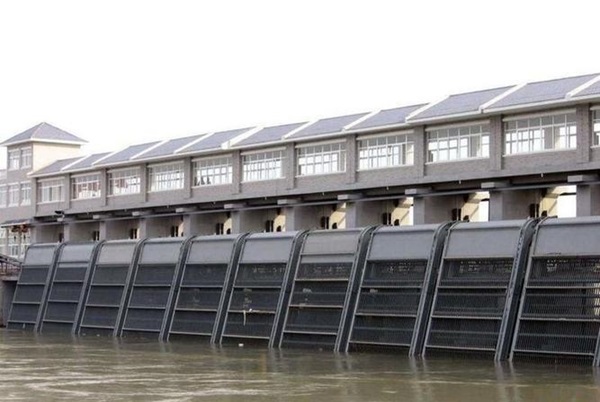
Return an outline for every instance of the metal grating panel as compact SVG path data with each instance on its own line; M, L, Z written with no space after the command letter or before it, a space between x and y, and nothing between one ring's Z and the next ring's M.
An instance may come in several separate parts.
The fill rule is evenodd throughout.
M495 352L499 336L513 265L513 259L486 259L446 260L443 265L437 288L426 347L433 348L483 350Z
M89 282L88 275L95 258L94 253L97 247L97 243L72 243L64 246L61 250L53 277L50 283L49 293L40 328L41 332L74 332L77 328L80 311L88 291Z
M49 282L52 276L55 262L55 256L60 246L55 244L34 244L29 247L26 253L20 276L19 276L9 317L8 324L8 329L21 329L34 330L38 323L38 320L47 291Z
M534 257L531 262L514 348L514 355L531 354L546 354L561 355L565 354L592 358L596 350L598 334L600 327L600 257L564 256L546 258Z

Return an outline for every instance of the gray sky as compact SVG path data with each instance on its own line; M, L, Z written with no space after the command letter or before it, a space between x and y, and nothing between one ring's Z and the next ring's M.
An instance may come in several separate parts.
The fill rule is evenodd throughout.
M0 139L10 137L44 120L90 141L89 152L112 150L134 143L241 127L287 123L437 100L448 94L566 76L600 72L600 53L598 45L598 21L600 2L578 0L564 1L412 1L246 1L111 1L20 0L0 2Z

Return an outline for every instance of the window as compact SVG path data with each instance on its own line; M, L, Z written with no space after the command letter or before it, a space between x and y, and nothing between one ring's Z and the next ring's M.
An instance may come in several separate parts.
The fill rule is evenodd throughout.
M4 228L0 228L0 254L7 254L7 247L6 242L8 231L8 229Z
M38 202L43 203L56 202L63 201L63 184L62 179L54 179L52 180L40 181L38 187Z
M600 110L594 110L593 113L593 145L597 146L600 145Z
M152 165L148 167L149 181L149 191L164 191L180 189L184 189L184 171L182 162L176 162L178 163L173 163L157 165Z
M21 191L21 205L30 205L31 203L31 183L29 182L22 182L20 187Z
M358 138L358 166L359 170L364 170L406 165L412 165L414 162L414 142L411 135L407 134L400 135Z
M115 196L131 194L137 194L141 192L141 179L140 170L136 168L131 169L108 171L108 196Z
M201 159L193 161L193 186L202 186L228 184L232 184L233 169L231 157L221 157L215 158Z
M513 154L538 152L547 150L576 149L576 126L575 113L560 114L506 121L504 125L505 135L505 151L506 155Z
M19 204L19 196L20 188L19 184L12 184L8 186L8 206L18 206Z
M15 232L9 232L8 237L8 255L14 258L18 258L20 253L19 234Z
M329 143L331 144L311 145L305 145L297 147L297 175L302 176L324 174L342 172L346 171L346 154L345 143Z
M20 160L21 165L21 169L27 168L31 168L32 166L32 148L30 147L25 147L20 150L21 152L21 162Z
M242 156L243 172L243 181L256 181L276 179L283 177L283 160L284 158L282 149L274 151L246 154Z
M8 170L16 170L20 168L20 149L13 149L8 151Z
M96 173L97 174L91 174L79 176L75 176L71 178L71 197L73 200L84 199L97 198L101 196L100 183L100 174Z
M428 162L439 162L474 158L489 157L489 125L485 124L477 124L468 126L433 129L427 133Z
M8 199L7 198L7 186L5 185L1 186L0 187L0 207L5 207L7 204Z
M20 232L20 250L19 257L21 258L24 256L28 246L31 244L31 235L28 229Z
M139 229L137 228L130 228L128 232L128 238L133 240L135 239L139 239Z

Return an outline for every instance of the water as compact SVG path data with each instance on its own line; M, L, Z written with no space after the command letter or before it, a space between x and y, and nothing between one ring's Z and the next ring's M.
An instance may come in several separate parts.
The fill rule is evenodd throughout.
M424 401L464 402L567 401L600 401L600 375L590 367L521 363L498 365L485 360L435 358L423 360L412 360L403 355L357 353L346 355L338 355L328 352L290 350L270 351L263 348L239 347L234 346L218 348L201 343L160 343L153 341L118 341L102 338L76 338L3 332L0 339L0 399L4 401L197 401L361 401Z

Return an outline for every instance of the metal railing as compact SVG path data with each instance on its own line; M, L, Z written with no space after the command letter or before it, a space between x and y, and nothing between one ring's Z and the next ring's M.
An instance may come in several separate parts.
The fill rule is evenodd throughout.
M0 255L0 276L15 276L19 274L21 270L21 265L22 265L21 261L15 258L1 254Z

